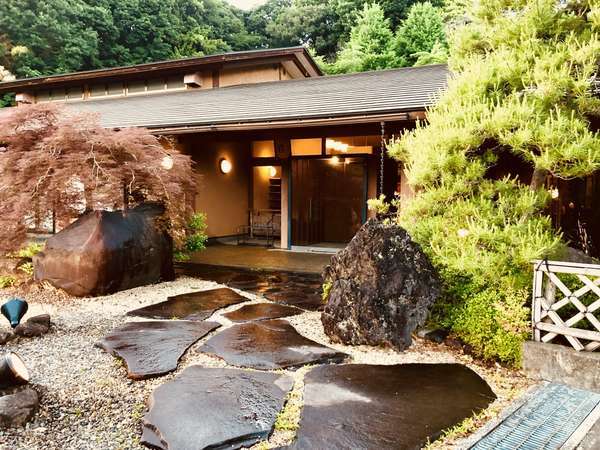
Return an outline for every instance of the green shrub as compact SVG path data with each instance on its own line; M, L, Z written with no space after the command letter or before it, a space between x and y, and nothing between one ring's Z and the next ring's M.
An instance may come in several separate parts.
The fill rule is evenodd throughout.
M15 252L12 256L20 258L31 258L44 249L45 243L31 242L25 247Z
M18 269L22 272L29 276L32 276L34 271L34 268L32 263L30 261L19 266Z
M12 276L8 275L0 275L0 289L4 289L5 288L14 286L16 283L16 278Z
M175 249L174 256L175 260L180 261L186 261L190 259L190 254L192 253L201 251L205 249L208 238L206 234L206 230L207 226L206 221L206 214L202 213L194 213L187 224L186 235L183 248Z
M454 31L450 51L450 64L454 74L437 105L428 112L428 122L406 132L389 147L390 154L404 163L408 180L416 192L415 198L402 207L397 220L423 248L441 274L445 287L443 297L435 307L433 319L455 333L481 356L518 364L521 344L528 334L528 306L532 272L531 260L546 257L559 258L564 245L561 234L553 229L547 210L550 198L544 187L536 183L529 186L515 174L529 171L561 178L584 177L600 169L600 134L590 126L590 117L600 117L600 98L593 95L591 83L597 73L600 48L598 3L590 0L566 1L564 7L557 8L554 0L509 0L498 2L475 2L469 11L470 23ZM505 155L512 155L513 166L508 167L514 174L500 179L492 177L489 172Z

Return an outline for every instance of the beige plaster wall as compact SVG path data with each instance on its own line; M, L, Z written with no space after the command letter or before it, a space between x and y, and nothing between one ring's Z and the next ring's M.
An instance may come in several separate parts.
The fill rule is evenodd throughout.
M269 209L269 191L271 166L259 166L253 168L253 204L252 208L256 210L259 209ZM281 178L281 166L274 166L276 174L274 178Z
M220 73L219 86L222 87L243 84L255 83L281 80L280 75L281 71L279 65L268 64L263 66L249 67L222 69Z
M195 202L195 211L207 213L207 233L209 237L229 236L237 234L237 230L240 225L246 225L248 220L249 200L251 181L250 148L248 142L226 141L210 141L199 137L186 138L186 150L191 154L195 164L195 170L197 174L198 186ZM219 164L222 158L228 159L232 164L232 170L225 175L220 171Z

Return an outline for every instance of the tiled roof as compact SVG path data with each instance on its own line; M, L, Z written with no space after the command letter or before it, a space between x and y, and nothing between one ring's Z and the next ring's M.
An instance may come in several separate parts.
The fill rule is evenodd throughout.
M445 88L449 73L445 64L419 67L395 69L354 74L252 84L220 88L92 100L68 104L69 109L99 113L102 124L107 127L143 126L150 128L164 128L190 126L206 126L243 123L336 118L348 116L364 116L422 110L434 103L441 90Z

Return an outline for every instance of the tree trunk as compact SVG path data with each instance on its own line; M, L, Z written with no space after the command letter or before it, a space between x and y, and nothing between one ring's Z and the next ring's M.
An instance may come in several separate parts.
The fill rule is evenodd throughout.
M530 185L530 189L534 191L544 187L546 178L548 174L548 170L539 168L535 168L532 177Z

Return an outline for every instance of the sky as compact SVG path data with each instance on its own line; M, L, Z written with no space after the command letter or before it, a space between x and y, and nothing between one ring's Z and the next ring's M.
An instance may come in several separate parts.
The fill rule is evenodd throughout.
M255 6L262 4L266 2L266 0L225 0L229 3L239 8L244 10L248 10Z

